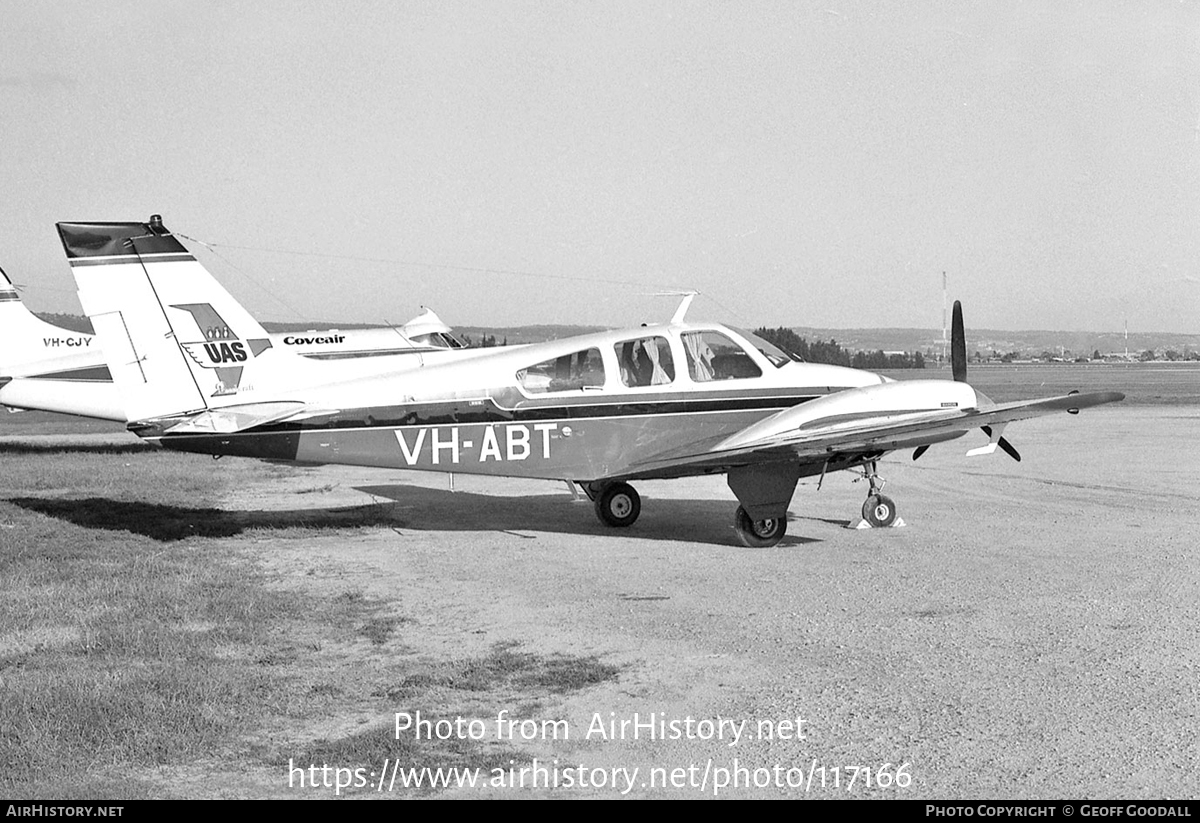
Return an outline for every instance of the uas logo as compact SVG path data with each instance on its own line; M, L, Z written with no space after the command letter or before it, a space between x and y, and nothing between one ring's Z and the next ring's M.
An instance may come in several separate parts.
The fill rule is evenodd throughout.
M244 366L238 365L272 347L271 340L264 338L241 341L210 304L180 304L171 307L189 312L203 338L203 342L181 343L181 347L195 363L203 368L216 370L217 379L216 390L211 397L235 395L239 387Z

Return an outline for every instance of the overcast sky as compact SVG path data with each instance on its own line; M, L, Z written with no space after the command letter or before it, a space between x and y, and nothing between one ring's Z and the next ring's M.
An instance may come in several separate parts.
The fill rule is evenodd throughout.
M80 311L54 222L142 220L160 212L169 228L212 247L185 241L228 288L263 320L402 321L430 304L452 325L563 323L628 325L669 318L675 300L650 295L664 289L698 289L695 316L747 325L941 327L943 270L966 308L968 328L1116 330L1196 332L1200 327L1200 17L1196 3L1162 2L629 2L38 2L0 0L5 36L0 60L0 261L37 311Z

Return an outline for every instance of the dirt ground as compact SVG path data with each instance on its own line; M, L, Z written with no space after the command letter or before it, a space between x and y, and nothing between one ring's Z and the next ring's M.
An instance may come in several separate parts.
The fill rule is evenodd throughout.
M405 621L390 642L437 659L467 656L507 642L540 654L594 655L624 668L620 677L539 708L535 719L567 722L515 742L554 772L519 796L678 797L866 796L916 798L1151 798L1200 796L1200 670L1200 562L1197 558L1200 410L1188 407L1115 407L1018 423L1007 434L1025 458L963 456L983 435L935 447L915 464L908 453L890 456L880 468L906 526L887 530L852 530L866 489L845 473L802 484L793 499L787 538L772 550L745 550L732 532L734 498L720 477L641 483L643 513L634 527L619 531L600 526L588 502L573 502L562 484L456 476L452 493L446 476L331 466L311 469L272 486L241 489L229 508L293 510L376 504L389 510L394 528L374 527L352 537L255 538L248 546L284 583L323 593L356 589L392 604ZM445 796L513 796L507 787L449 790ZM386 715L329 718L330 726L388 721ZM496 717L474 718L496 737Z

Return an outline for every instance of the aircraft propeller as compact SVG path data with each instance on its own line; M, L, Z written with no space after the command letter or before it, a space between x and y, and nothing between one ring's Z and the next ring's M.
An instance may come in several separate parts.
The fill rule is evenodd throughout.
M950 351L953 379L957 382L967 383L967 361L964 324L963 320L961 302L956 300L953 306L951 329L951 338ZM1005 437L1000 436L996 442L1001 449L1017 462L1021 462L1021 456L1014 446ZM928 449L929 445L924 445L917 448L911 457L914 461L920 458ZM990 439L993 434L992 428L984 425L981 429Z
M951 330L951 358L953 379L957 382L967 382L967 362L965 336L961 302L956 300L953 306ZM1021 462L1021 455L1005 437L999 436L997 444L1000 448L1017 462ZM993 434L990 426L982 426L982 431L990 438Z

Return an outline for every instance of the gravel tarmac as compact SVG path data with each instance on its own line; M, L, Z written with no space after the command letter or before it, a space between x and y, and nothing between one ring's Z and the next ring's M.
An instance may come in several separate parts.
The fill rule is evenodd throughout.
M602 527L588 502L573 502L563 484L456 475L452 493L446 475L321 466L278 485L241 491L230 508L285 509L377 504L390 510L396 528L373 528L355 536L254 540L253 551L291 584L315 590L352 587L389 602L410 619L396 635L407 651L439 659L462 658L508 642L540 654L594 655L624 668L619 678L539 708L537 719L565 720L569 736L515 741L542 762L589 784L521 789L520 796L594 797L1196 798L1200 793L1197 734L1200 700L1199 411L1192 407L1115 407L1025 421L1006 432L1025 459L1018 464L1003 454L966 458L966 448L984 443L983 434L933 448L916 463L907 452L887 457L880 466L905 527L853 531L867 485L846 472L802 483L791 503L787 537L774 549L746 550L731 529L736 502L721 477L639 483L643 515L625 531ZM508 787L447 792L447 796L513 796Z

